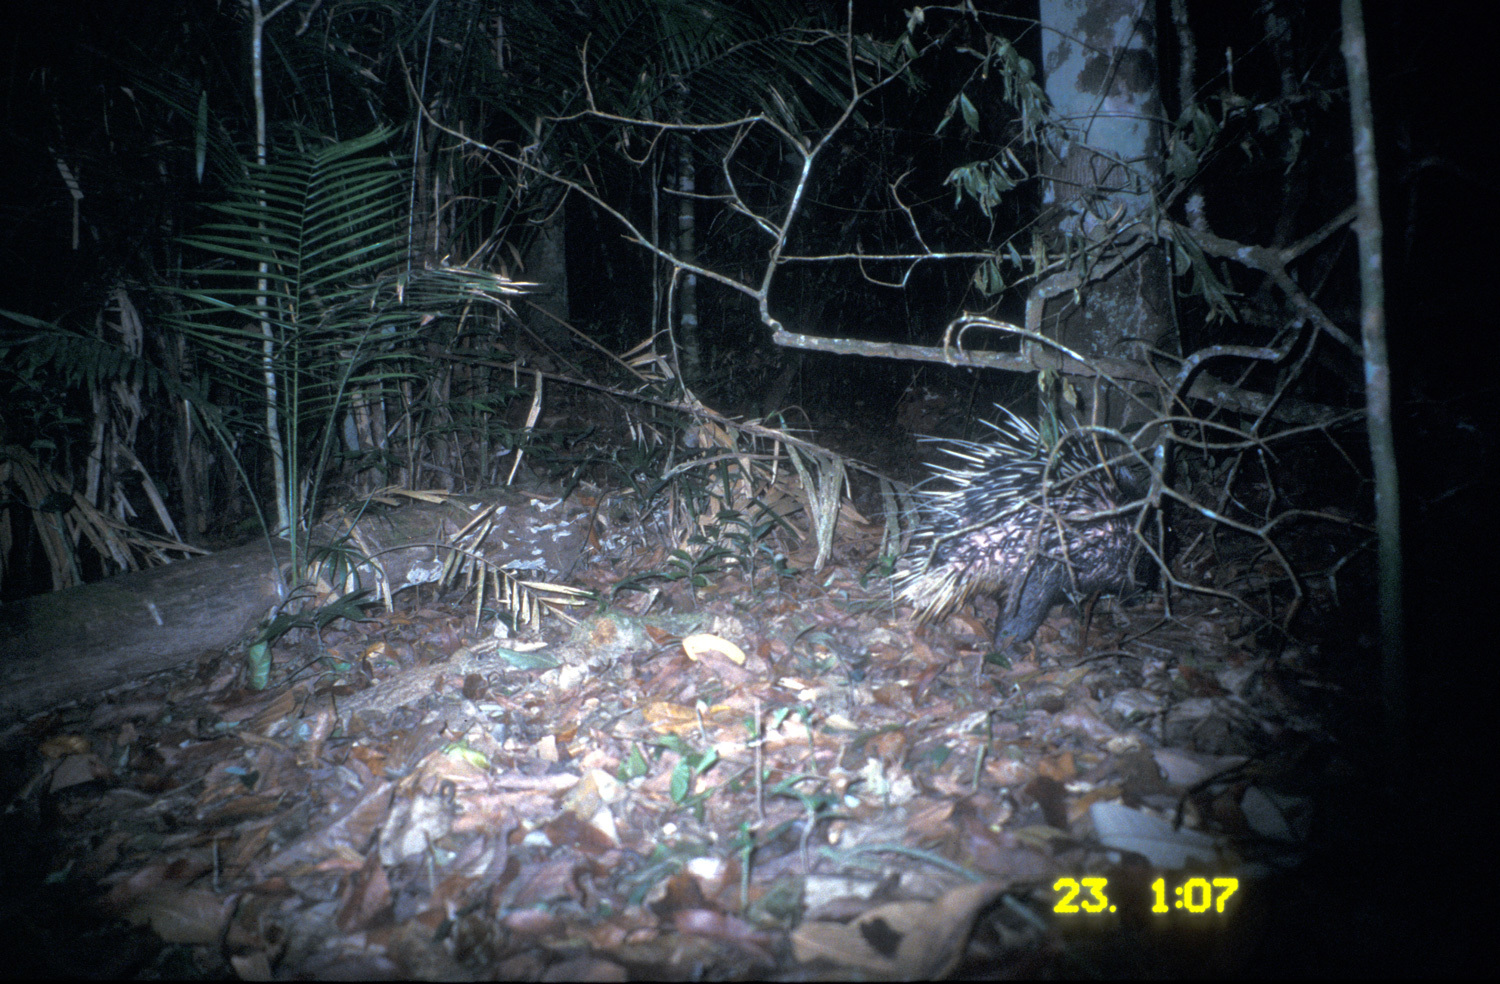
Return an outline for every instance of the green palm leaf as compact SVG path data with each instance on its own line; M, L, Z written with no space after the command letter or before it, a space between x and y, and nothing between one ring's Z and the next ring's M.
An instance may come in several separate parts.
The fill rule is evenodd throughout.
M419 315L390 300L388 285L406 254L404 174L380 148L390 131L380 129L356 139L334 143L266 165L246 163L227 200L211 206L215 218L182 241L207 256L202 266L182 271L184 280L195 285L176 292L182 306L173 319L186 338L210 357L204 363L218 383L229 387L248 406L262 410L245 418L259 423L258 436L286 466L277 473L282 487L276 490L289 523L306 527L316 501L316 482L304 497L301 474L320 477L338 417L354 390L383 387L412 373L404 336L420 324Z

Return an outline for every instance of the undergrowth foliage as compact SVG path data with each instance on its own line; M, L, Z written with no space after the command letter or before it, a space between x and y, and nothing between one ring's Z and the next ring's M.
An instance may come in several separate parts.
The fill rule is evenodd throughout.
M460 268L414 269L410 262L406 209L407 177L385 149L391 133L380 128L362 137L296 153L269 165L244 162L245 177L232 184L228 200L210 206L217 218L183 240L207 261L182 272L183 281L197 286L177 289L173 324L202 352L218 383L230 388L245 405L260 407L244 433L269 451L275 476L274 500L277 528L295 540L310 527L330 460L349 430L358 431L354 418L373 406L404 402L403 389L434 368L421 346L431 322L449 310L477 300L501 307L517 290L500 276Z

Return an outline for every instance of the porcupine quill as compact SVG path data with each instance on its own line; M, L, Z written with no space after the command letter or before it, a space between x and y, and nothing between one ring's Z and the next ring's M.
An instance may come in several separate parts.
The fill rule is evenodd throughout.
M1000 424L982 421L996 433L991 442L936 439L958 464L934 466L934 488L918 491L923 515L903 569L897 575L897 596L915 607L919 624L946 615L978 594L994 595L999 603L994 639L997 651L1029 641L1056 603L1097 593L1122 593L1138 582L1133 573L1139 554L1132 511L1117 510L1143 497L1120 464L1101 461L1093 435L1077 431L1064 435L1053 454L1031 424L1002 407L1008 419Z

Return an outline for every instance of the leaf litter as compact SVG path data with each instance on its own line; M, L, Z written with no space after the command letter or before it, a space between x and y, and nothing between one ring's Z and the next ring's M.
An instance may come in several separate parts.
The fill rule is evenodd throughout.
M1224 616L1201 608L1100 604L1083 644L1077 612L1055 611L1025 660L984 663L985 623L965 612L917 632L881 582L833 564L819 578L785 577L753 590L732 575L690 589L681 583L567 625L555 620L520 640L474 631L471 605L460 596L399 596L396 611L283 640L268 689L246 690L238 657L213 653L197 666L35 717L7 733L6 846L10 898L0 919L29 943L17 969L48 975L470 979L885 979L1242 972L1266 946L1255 900L1298 873L1317 796L1308 762L1336 774L1339 757L1312 707L1308 651L1258 656L1227 635ZM1217 877L1239 879L1224 912L1151 912L1155 892ZM1106 878L1111 911L1068 910L1068 886Z

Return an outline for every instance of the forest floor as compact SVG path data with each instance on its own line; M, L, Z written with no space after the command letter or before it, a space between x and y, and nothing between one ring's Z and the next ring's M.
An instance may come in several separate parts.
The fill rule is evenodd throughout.
M1056 609L1024 652L986 660L993 604L918 629L871 572L873 534L845 542L822 572L722 571L698 587L679 577L568 620L552 614L514 637L476 620L472 597L418 588L397 596L395 610L281 640L269 687L248 689L242 653L227 653L33 718L6 739L0 928L12 940L6 971L23 976L613 980L640 979L870 979L1294 975L1335 976L1433 971L1448 962L1419 927L1440 917L1402 846L1407 837L1377 780L1383 766L1368 641L1274 637L1208 597L1155 595ZM662 558L604 551L574 582L601 593ZM1220 581L1255 576L1249 558L1216 558ZM1427 907L1418 924L1393 899Z

